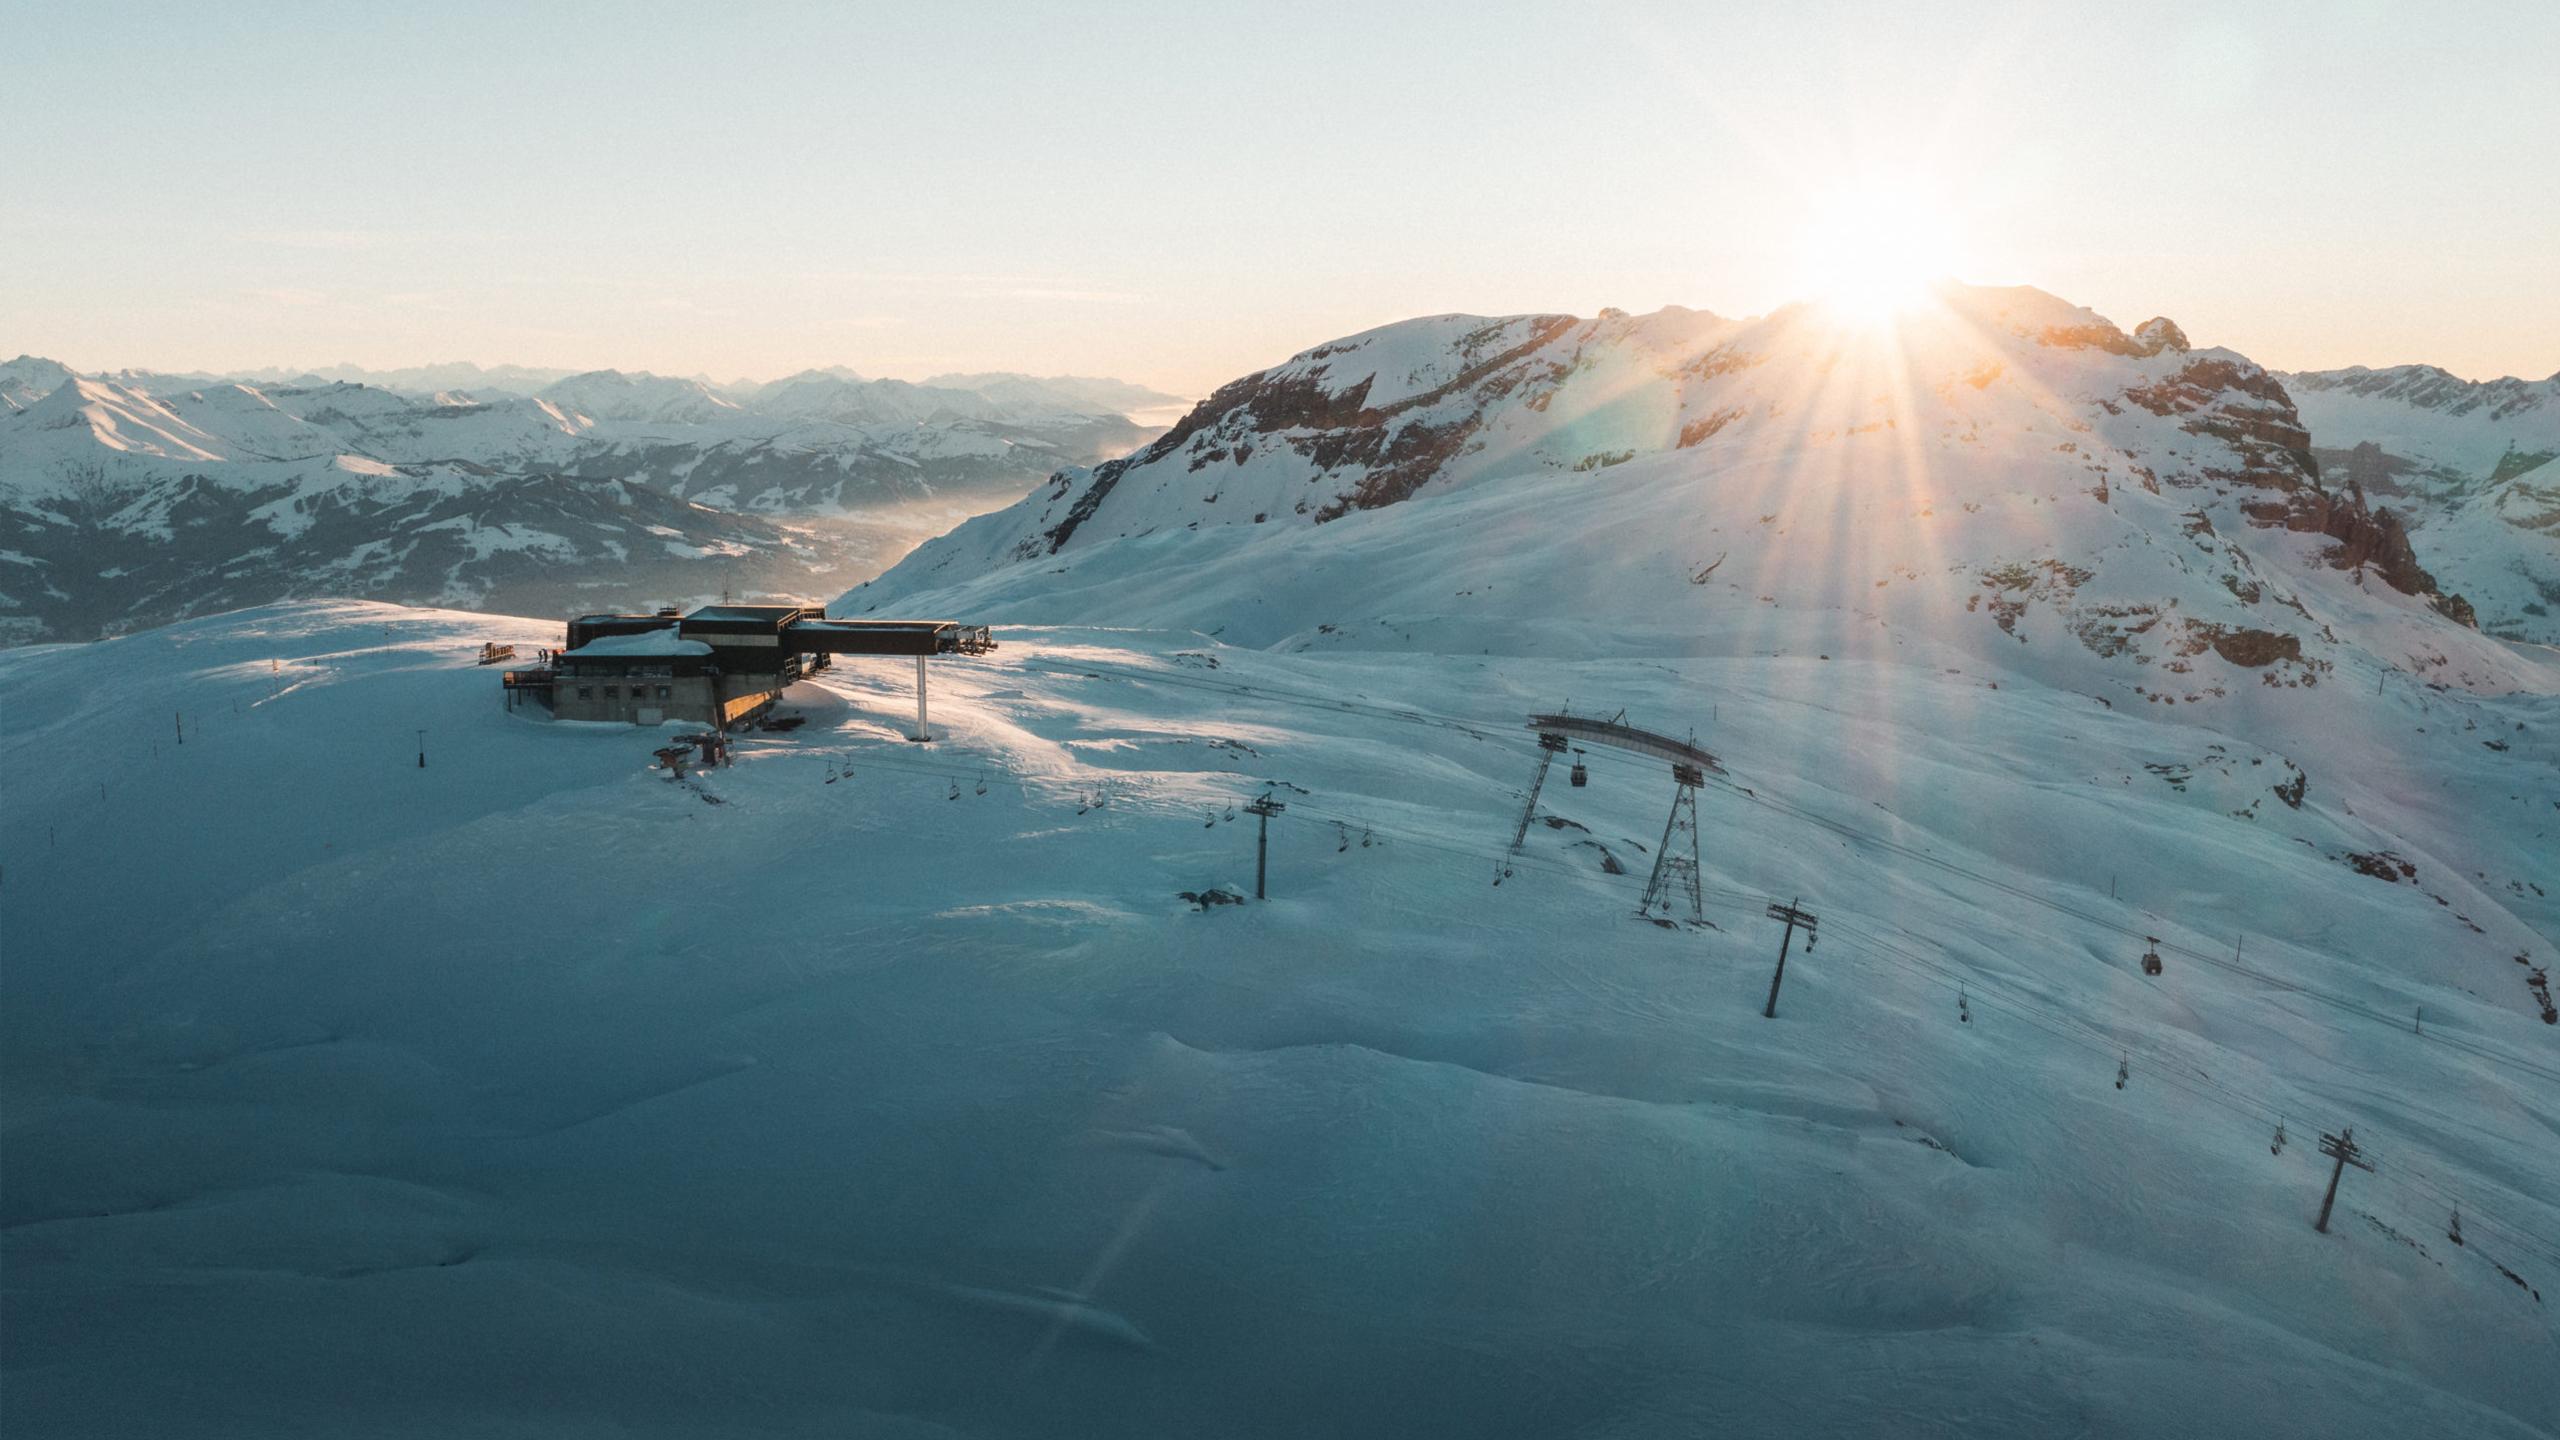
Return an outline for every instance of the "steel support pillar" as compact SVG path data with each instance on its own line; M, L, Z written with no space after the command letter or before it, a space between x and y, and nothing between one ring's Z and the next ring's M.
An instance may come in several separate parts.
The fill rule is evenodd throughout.
M1553 759L1566 748L1566 742L1561 735L1541 735L1539 758L1525 806L1509 849L1511 854L1518 854L1523 848L1526 832L1533 820L1536 806Z
M1686 896L1691 923L1704 923L1695 789L1704 779L1702 769L1684 764L1674 764L1675 793L1653 870L1639 909L1640 917L1653 918L1658 903L1669 917L1675 887ZM1685 838L1685 854L1680 842Z

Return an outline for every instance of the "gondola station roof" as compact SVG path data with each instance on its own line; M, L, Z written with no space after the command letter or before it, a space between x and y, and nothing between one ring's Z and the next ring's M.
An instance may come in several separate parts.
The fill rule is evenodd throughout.
M996 648L987 627L946 620L829 620L818 607L711 605L681 616L670 610L647 615L594 614L569 621L567 656L591 657L709 653L711 648L754 643L785 653L867 656L926 656L986 653ZM700 645L701 649L669 649L670 645ZM622 648L625 642L656 648Z
M561 659L623 659L710 655L713 647L707 641L684 638L676 624L671 622L662 626L645 630L597 635L575 648L562 652Z
M816 618L798 620L786 626L782 632L785 642L802 650L819 653L861 655L935 655L948 653L981 654L996 648L986 627L945 620L835 620Z

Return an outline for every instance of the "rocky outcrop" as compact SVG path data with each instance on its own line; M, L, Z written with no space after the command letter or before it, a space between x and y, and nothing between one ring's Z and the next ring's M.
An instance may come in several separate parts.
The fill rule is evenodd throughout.
M1301 357L1301 369L1258 372L1222 387L1154 443L1133 455L1098 467L1069 512L1042 535L1048 553L1056 553L1088 522L1128 472L1185 454L1189 471L1248 457L1264 445L1286 444L1321 474L1357 469L1353 486L1310 513L1318 524L1350 512L1399 503L1438 476L1482 426L1485 406L1512 394L1534 375L1522 362L1581 322L1568 315L1524 317L1525 337L1467 365L1443 383L1386 404L1372 405L1374 374L1334 389L1326 361L1351 350L1349 345L1321 347ZM1508 337L1506 324L1495 322L1461 339L1458 349L1469 356ZM1477 402L1450 414L1452 403Z
M2185 353L2191 349L2190 342L2180 327L2166 317L2154 317L2135 329L2135 337L2143 348L2142 354L2152 355L2164 350Z
M2280 501L2254 501L2243 507L2253 524L2323 535L2337 542L2324 558L2336 569L2372 572L2399 592L2429 599L2438 611L2466 626L2477 626L2471 605L2460 595L2441 595L2436 580L2418 560L2405 523L2392 510L2368 506L2363 490L2351 478L2343 494L2322 489L2316 482L2293 491Z

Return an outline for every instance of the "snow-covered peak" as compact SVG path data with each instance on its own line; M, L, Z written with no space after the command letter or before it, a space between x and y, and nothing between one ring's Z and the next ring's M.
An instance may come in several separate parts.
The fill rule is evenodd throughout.
M182 460L209 461L224 458L222 440L195 426L149 395L105 380L74 375L66 379L49 394L23 410L16 420L21 428L38 431L71 431L81 433L107 451Z
M570 376L544 388L537 397L562 411L592 420L698 424L742 411L738 403L716 393L699 380L603 370Z
M2381 453L2375 460L2388 485L2436 492L2465 491L2543 469L2560 456L2560 379L2469 382L2431 365L2405 365L2376 370L2362 367L2282 376L2323 449L2343 451L2370 444ZM2555 476L2544 472L2537 480L2550 485Z
M0 365L0 414L26 409L56 390L72 378L72 372L57 361L23 354L16 358Z
M1129 413L1182 403L1182 397L1115 378L1078 376L1036 376L1015 372L943 373L920 382L931 387L974 391L1000 403L1036 406L1079 413Z
M2488 419L2499 420L2546 408L2560 413L2560 373L2536 382L2509 377L2483 382L2467 381L2433 365L2413 364L2374 369L2360 366L2287 375L2287 383L2300 392L2340 392L2372 400L2392 401L2413 408L2464 416L2485 411Z
M2240 685L2313 686L2352 644L2444 657L2446 678L2495 687L2512 679L2503 654L2463 626L2469 607L2428 573L2400 517L2327 486L2284 385L2242 354L2194 345L2166 319L2129 334L2101 315L2031 288L1952 287L1890 328L1810 304L1739 322L1703 313L1422 317L1325 343L1221 388L1156 443L1124 459L1058 473L1047 488L932 543L840 603L856 612L917 604L1006 621L1184 626L1244 644L1414 644L1546 653L1558 612L1629 614L1604 643L1633 654L1692 653L1712 628L1731 642L1852 653L1911 643L1994 657L2025 653L2052 682L2124 686L2133 697L2228 698Z
M895 379L862 380L822 371L809 371L775 381L758 392L753 403L760 412L774 416L827 420L853 425L994 419L1004 414L1004 408L976 392L928 386Z

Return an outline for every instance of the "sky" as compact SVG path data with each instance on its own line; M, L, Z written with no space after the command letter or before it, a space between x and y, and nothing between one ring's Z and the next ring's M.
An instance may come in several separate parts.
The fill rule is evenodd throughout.
M73 4L0 0L0 354L39 353L83 369L502 363L760 379L827 364L913 378L953 368L1118 375L1193 396L1321 341L1412 315L1689 307L1748 316L1804 296L1828 226L1919 227L1956 279L2037 285L2131 326L2156 313L2278 369L2430 362L2474 379L2560 370L2560 5L2332 0L2318 4L1054 4Z

